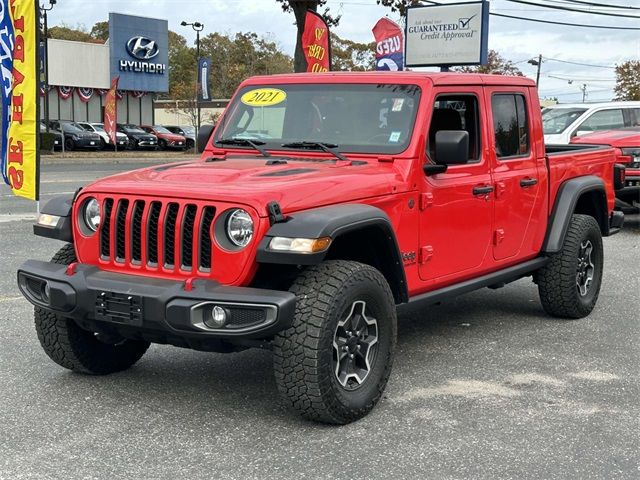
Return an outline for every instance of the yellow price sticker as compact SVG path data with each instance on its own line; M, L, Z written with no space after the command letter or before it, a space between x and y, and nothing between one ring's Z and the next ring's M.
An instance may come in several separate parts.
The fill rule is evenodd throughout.
M246 105L253 106L272 106L283 102L287 96L283 90L272 88L260 88L249 91L242 95L241 102Z

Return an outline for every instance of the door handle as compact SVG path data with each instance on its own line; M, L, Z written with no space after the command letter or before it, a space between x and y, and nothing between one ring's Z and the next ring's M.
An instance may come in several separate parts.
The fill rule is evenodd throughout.
M531 178L527 177L520 180L520 186L524 188L536 185L538 182L539 181L535 178Z
M494 191L494 187L490 185L485 185L481 186L477 186L473 188L472 192L474 196L482 196L487 195Z

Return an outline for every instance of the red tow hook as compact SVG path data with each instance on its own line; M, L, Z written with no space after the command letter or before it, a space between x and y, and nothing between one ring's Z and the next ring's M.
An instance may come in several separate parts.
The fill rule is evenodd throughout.
M78 262L73 262L67 266L65 274L68 276L73 276L76 272Z
M194 277L190 277L185 281L184 290L187 291L192 291L193 289L193 282L197 279Z

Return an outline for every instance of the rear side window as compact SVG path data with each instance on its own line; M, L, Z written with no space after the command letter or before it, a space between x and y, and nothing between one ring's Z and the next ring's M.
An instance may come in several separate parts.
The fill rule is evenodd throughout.
M631 125L629 126L636 127L640 126L640 108L635 108L630 110L630 115Z
M530 145L528 119L524 95L517 94L497 94L492 97L492 107L496 152L498 158L505 158L526 155L529 151Z
M596 112L581 124L577 129L578 132L587 131L594 131L614 129L619 129L625 126L622 109L613 109L609 110L604 110Z

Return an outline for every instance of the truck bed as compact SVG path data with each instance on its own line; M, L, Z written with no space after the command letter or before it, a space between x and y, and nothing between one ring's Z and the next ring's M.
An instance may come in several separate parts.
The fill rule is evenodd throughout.
M549 210L553 208L557 194L563 182L572 178L583 176L596 176L602 178L605 183L605 192L614 192L613 181L613 166L616 161L615 149L605 145L594 145L584 144L578 145L570 144L568 145L546 145L546 154L549 176L550 193L549 198ZM615 201L614 195L607 195L607 202L608 210L612 211Z

